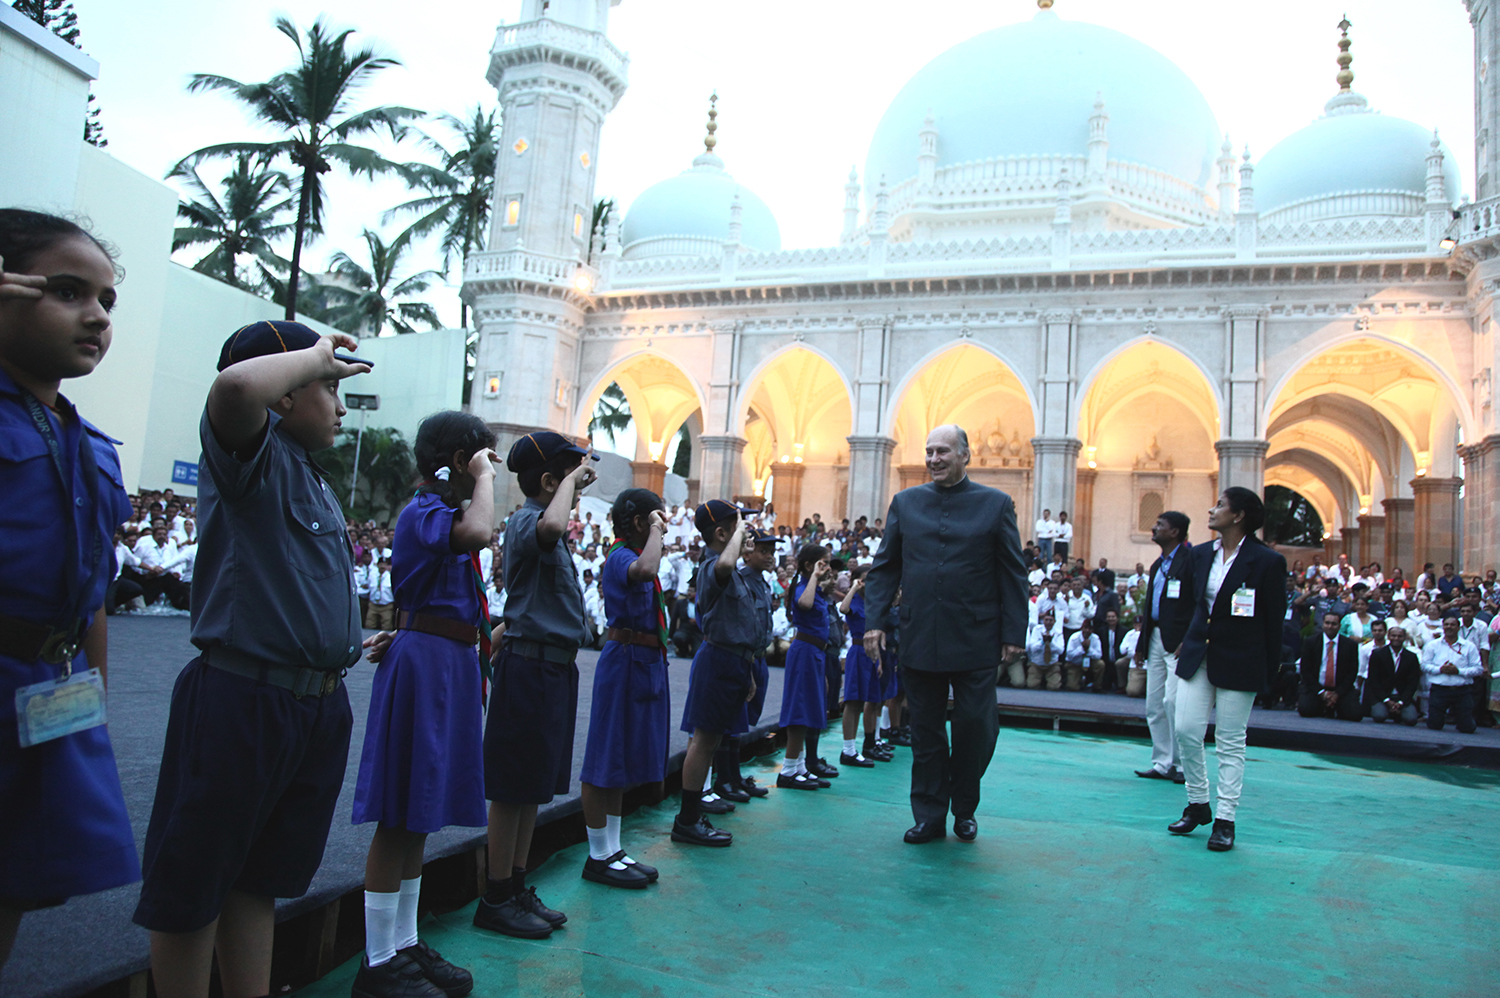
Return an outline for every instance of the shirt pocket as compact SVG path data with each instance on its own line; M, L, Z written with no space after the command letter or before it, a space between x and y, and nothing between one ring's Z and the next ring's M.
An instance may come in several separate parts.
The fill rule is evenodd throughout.
M288 520L287 558L301 574L315 580L327 579L344 569L343 550L343 524L327 507L315 502L291 500L287 503Z
M13 425L0 428L0 462L11 464L19 464L36 459L45 458L49 452L48 446L39 433L32 426Z

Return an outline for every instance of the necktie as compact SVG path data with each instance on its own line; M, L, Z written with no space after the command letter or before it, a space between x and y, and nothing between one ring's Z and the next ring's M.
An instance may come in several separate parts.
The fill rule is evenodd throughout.
M1325 659L1325 666L1322 685L1326 689L1334 689L1335 681L1335 652L1336 646L1335 642L1328 641Z

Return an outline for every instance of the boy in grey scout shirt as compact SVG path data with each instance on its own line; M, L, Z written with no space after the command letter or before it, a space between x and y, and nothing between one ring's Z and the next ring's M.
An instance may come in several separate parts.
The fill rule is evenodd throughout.
M705 638L693 660L681 728L693 731L682 769L682 804L671 833L673 842L722 847L732 845L731 833L714 828L701 814L701 789L723 734L734 726L745 703L754 696L753 662L765 647L756 648L760 629L754 601L735 565L745 545L747 526L736 506L717 499L698 506L694 519L706 546L697 577L697 614Z
M488 821L489 880L474 916L475 926L523 938L544 938L566 921L566 915L545 906L524 880L538 806L569 789L578 697L577 649L588 640L581 589L564 535L578 496L596 477L586 451L558 433L539 431L522 436L510 449L506 465L516 476L527 501L507 519L505 530L505 635L495 658L494 684L484 738L485 788L490 805Z
M772 617L774 597L764 574L774 568L776 536L752 527L747 532L747 543L742 557L745 564L737 570L753 605L757 629L753 645L756 656L752 671L755 687L751 698L741 706L737 721L723 740L714 758L715 779L714 792L724 800L736 803L746 803L753 797L767 797L768 791L757 786L753 777L744 777L740 770L740 736L747 735L751 727L758 723L763 710L769 678L765 653L772 640Z
M156 797L145 840L143 889L133 920L151 931L152 968L158 995L206 997L216 948L225 994L258 995L269 993L275 897L301 897L319 866L347 762L352 713L340 673L359 660L362 632L342 511L309 453L331 446L340 424L339 380L371 369L365 362L335 354L335 346L355 349L356 340L340 334L322 337L299 323L261 321L240 329L225 343L200 427L203 471L199 500L201 535L192 599L192 641L201 653L180 673L173 693Z

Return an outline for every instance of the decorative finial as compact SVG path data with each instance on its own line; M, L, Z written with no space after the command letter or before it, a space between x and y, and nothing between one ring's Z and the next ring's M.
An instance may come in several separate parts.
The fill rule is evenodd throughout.
M1038 7L1042 10L1047 10L1053 7L1054 3L1054 0L1037 0Z
M1345 15L1337 27L1343 32L1338 43L1340 52L1336 60L1340 68L1335 80L1340 86L1340 92L1349 92L1355 75L1350 68L1352 61L1352 56L1349 51L1351 43L1348 33L1351 23Z
M706 152L712 154L717 142L715 135L717 128L716 120L717 116L716 104L718 99L716 89L712 94L710 100L710 108L708 114L707 133L704 141Z

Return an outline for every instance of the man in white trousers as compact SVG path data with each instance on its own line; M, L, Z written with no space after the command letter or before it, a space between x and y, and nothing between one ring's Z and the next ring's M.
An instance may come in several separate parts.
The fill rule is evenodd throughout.
M1135 654L1136 663L1147 669L1146 715L1152 742L1151 767L1135 772L1138 777L1184 783L1184 777L1177 765L1174 719L1178 678L1176 674L1177 650L1193 616L1193 571L1187 542L1190 518L1178 511L1165 511L1156 519L1151 536L1162 552L1150 568L1141 615L1142 627Z

